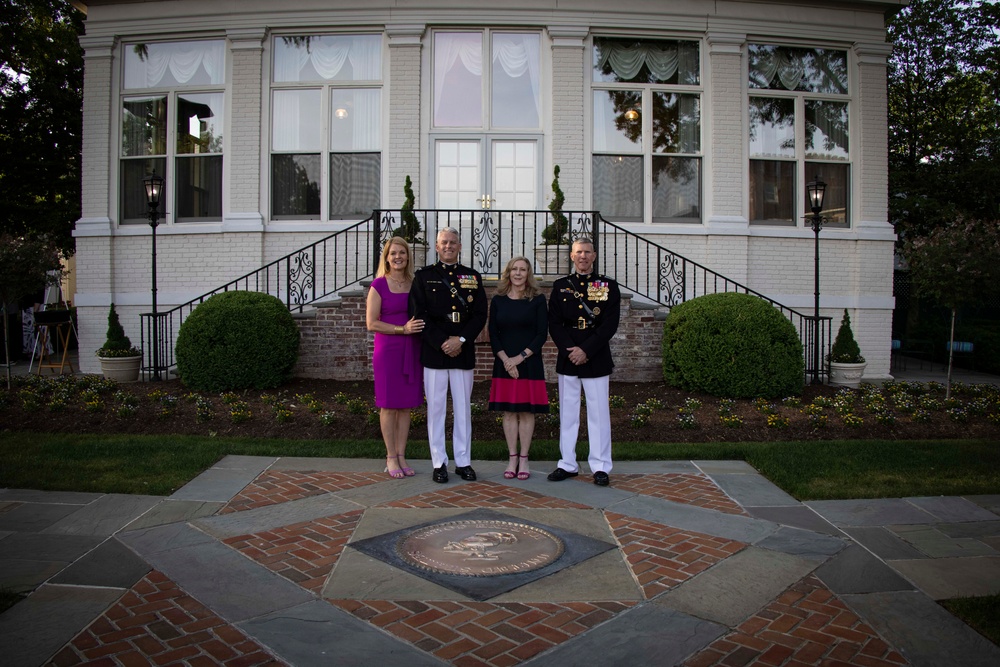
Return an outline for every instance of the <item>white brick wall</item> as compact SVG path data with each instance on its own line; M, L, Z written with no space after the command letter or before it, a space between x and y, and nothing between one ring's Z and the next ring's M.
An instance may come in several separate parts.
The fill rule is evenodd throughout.
M254 48L252 39L249 46L241 44L241 48L232 50L231 119L229 150L225 162L230 188L229 207L234 212L256 212L260 210L260 174L262 135L261 118L266 99L262 89L262 47L258 39Z
M710 75L703 110L710 133L706 133L707 150L709 155L707 180L710 184L710 192L706 192L707 218L719 216L746 217L743 208L746 166L743 157L743 147L746 140L743 123L744 97L742 93L743 70L742 55L738 50L743 36L710 35L709 69Z
M389 57L389 132L383 155L383 167L387 173L383 190L383 206L390 208L400 206L404 200L404 185L406 176L410 175L414 192L417 198L417 209L422 206L420 201L421 163L421 128L419 120L421 116L421 45L404 42L400 43L390 40Z
M566 200L564 207L568 210L584 208L584 165L588 158L584 153L584 58L586 54L582 42L577 46L559 46L552 50L552 165L560 165L559 183ZM552 168L546 170L543 180L546 205L551 199Z
M109 169L107 159L111 151L111 112L115 104L116 96L112 90L112 74L113 64L112 51L113 39L84 38L80 42L85 47L82 153L81 173L82 177L82 218L109 218Z

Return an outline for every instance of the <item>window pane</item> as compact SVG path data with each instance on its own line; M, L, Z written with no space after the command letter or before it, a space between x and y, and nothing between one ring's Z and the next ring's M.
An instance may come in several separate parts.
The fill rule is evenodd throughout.
M643 160L641 156L620 156L594 155L593 160L593 197L594 207L606 218L617 221L641 221L643 209Z
M272 155L272 217L276 219L318 219L320 215L320 189L321 167L319 153L305 155Z
M153 155L166 155L166 147L167 101L165 97L151 97L149 98L129 98L124 100L122 116L122 157Z
M827 184L822 215L827 218L827 224L834 226L849 226L850 220L848 213L849 189L849 166L845 164L818 163L806 161L805 166L805 173L807 181L811 181L817 176ZM803 187L803 214L811 214L805 189Z
M815 48L799 48L752 44L748 48L749 70L749 87L754 88L837 94L846 94L848 89L847 56L845 51Z
M750 160L750 212L751 222L778 223L794 224L795 198L795 162L783 161Z
M330 154L330 218L364 218L370 216L373 209L380 208L380 195L381 177L380 170L381 156L377 153Z
M805 100L805 128L806 132L805 145L806 157L812 158L849 159L848 144L848 103Z
M272 133L272 149L282 151L297 151L320 150L322 146L321 135L321 90L279 90L273 92Z
M603 38L594 38L593 63L594 82L648 83L697 85L699 81L699 47L698 42L661 40L646 40Z
M141 44L128 44L124 46L124 88L133 89L220 84L225 83L225 43L220 40L206 41L187 41Z
M700 222L700 160L695 158L665 157L653 156L652 188L652 222Z
M381 60L382 40L380 35L330 35L324 36L297 36L275 37L274 42L274 63L273 80L278 82L381 80Z
M676 94L653 92L653 152L688 153L696 153L700 151L700 98L696 95Z
M177 152L180 154L223 153L224 93L207 93L205 94L186 94L177 96Z
M509 34L499 33L493 36L492 71L492 126L500 127L536 128L540 126L539 34Z
M338 151L365 150L379 150L381 121L380 96L381 91L377 89L348 89L336 88L331 91L331 120L330 124L331 150Z
M785 98L771 98L751 97L749 103L749 112L750 152L751 156L782 157L795 157L794 100Z
M482 127L482 85L483 63L482 32L470 33L436 33L434 44L434 125L440 127Z
M166 175L166 158L155 158L153 159L140 159L122 160L120 165L121 171L121 187L120 191L121 205L120 215L122 224L137 223L148 223L148 207L145 188L141 180L155 171L160 176ZM160 213L164 213L166 208L165 204L161 200Z
M594 91L594 152L634 152L640 150L642 144L641 91Z
M176 218L177 222L190 221L222 221L222 182L223 160L221 155L177 158L174 177L176 197Z

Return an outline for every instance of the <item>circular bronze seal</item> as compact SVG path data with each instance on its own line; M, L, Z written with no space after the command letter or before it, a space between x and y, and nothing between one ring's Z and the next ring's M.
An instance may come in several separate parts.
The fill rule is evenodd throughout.
M396 544L397 555L415 567L439 573L479 577L485 577L530 572L554 562L563 554L564 546L562 540L545 530L531 525L514 521L484 519L444 522L421 528L402 537Z

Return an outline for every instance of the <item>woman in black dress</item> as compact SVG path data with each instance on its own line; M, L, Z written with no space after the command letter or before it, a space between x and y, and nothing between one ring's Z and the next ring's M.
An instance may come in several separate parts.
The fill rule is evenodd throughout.
M514 257L507 264L499 281L497 291L491 302L488 325L491 344L495 356L489 402L489 410L503 411L503 428L510 456L504 478L525 480L529 478L528 454L535 425L535 413L548 413L548 401L541 350L547 336L547 310L545 297L541 294L530 263L525 257Z

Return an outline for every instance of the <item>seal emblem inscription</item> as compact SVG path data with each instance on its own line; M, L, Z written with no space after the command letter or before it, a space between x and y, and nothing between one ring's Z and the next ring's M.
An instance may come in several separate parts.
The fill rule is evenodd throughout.
M556 561L563 553L565 547L561 539L548 531L533 525L514 521L484 519L449 521L422 527L400 537L396 544L396 554L413 566L433 572L474 577L488 577L509 574L521 574L542 568Z

